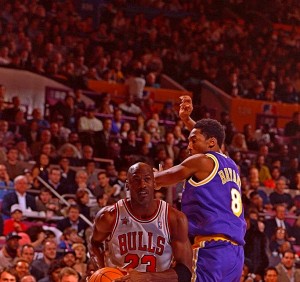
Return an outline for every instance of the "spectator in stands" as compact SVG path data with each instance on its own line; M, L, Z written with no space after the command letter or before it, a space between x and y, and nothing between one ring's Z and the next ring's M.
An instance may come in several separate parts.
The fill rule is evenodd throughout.
M62 269L66 266L64 262L61 260L55 259L57 260L52 260L49 267L47 274L48 275L43 277L45 278L38 280L41 282L60 282L59 277L59 275Z
M14 269L6 267L3 267L0 271L0 281L3 282L1 281L5 282L3 281L16 282L17 280L17 275Z
M59 281L62 282L69 282L67 281L78 282L79 280L79 275L73 268L69 267L64 267L59 274Z
M27 230L28 226L22 219L23 219L23 213L21 208L19 204L15 204L11 206L10 213L10 218L6 219L4 222L4 226L3 235L5 235L5 236L12 232L23 232Z
M36 199L36 203L37 211L42 212L42 211L45 212L47 218L51 218L54 214L56 216L60 216L62 215L61 211L61 207L58 199L53 197L51 192L48 188L44 187L43 186L40 190L38 197Z
M157 148L160 147L165 148L165 149L167 153L167 157L169 157L173 159L173 160L177 159L179 155L180 149L175 143L175 141L174 134L171 132L167 132L165 135L165 140L164 142L160 142L157 146Z
M5 165L8 174L11 180L12 180L17 176L22 174L27 167L25 162L18 160L18 152L17 148L13 147L10 148L9 147L6 156L7 160L3 162L3 165Z
M266 164L264 155L258 155L256 159L256 167L258 168L259 172L259 179L260 183L264 184L264 182L271 179L271 174L269 168Z
M59 164L58 162L60 168L62 172L62 176L61 180L63 183L67 183L70 187L71 186L75 184L76 171L70 167L70 161L68 158L64 157L62 157L61 159L60 157Z
M13 96L12 99L12 105L3 110L2 117L5 120L10 122L14 122L15 121L15 117L18 111L21 110L21 102L19 97L17 96Z
M87 272L86 253L86 248L84 244L80 243L74 243L72 246L72 248L75 252L76 258L76 262L74 266L73 267L81 276L82 278Z
M112 138L113 140L114 136L111 132L112 124L112 120L109 118L105 118L103 121L103 130L102 130L98 133L97 134L97 147L95 151L95 156L97 157L104 158L108 158L110 157L109 152L109 145Z
M36 121L38 125L39 128L42 129L49 129L50 127L50 125L48 121L43 118L41 110L38 108L34 108L31 113L32 117L31 121Z
M251 272L258 276L263 277L264 269L268 266L269 260L266 252L267 246L267 238L265 234L259 230L257 221L246 218L247 226L247 230L245 236L245 241L246 243L244 247L245 258L250 260L252 265L251 266Z
M63 183L62 180L62 172L60 168L56 167L51 167L49 170L48 179L48 183L55 191L61 195L68 194L69 192L69 187L67 183Z
M129 191L127 191L126 185L125 185L127 177L127 170L123 168L120 168L117 173L117 179L115 183L113 184L113 188L115 191L113 195L113 197L117 199L117 200L122 199L128 198L130 195Z
M133 154L134 155L138 154L138 144L136 139L137 139L135 130L133 130L131 129L128 133L128 135L126 139L124 140L123 141L121 145L121 157L127 161L128 163Z
M37 142L40 137L40 130L36 121L29 121L29 127L28 131L24 133L24 137L26 140L29 147L31 148L31 145L35 142Z
M132 116L136 116L143 113L140 107L134 103L134 96L130 94L128 94L126 98L125 102L121 103L119 106L119 107L123 112L125 115Z
M1 147L8 148L12 147L14 144L15 135L14 135L12 131L9 130L9 125L7 121L5 120L0 120L0 141Z
M81 142L88 145L95 146L96 144L96 140L95 135L102 130L103 130L103 125L102 121L98 119L95 115L95 113L96 109L92 106L87 109L87 114L80 117L78 121L78 130Z
M80 209L80 213L84 215L87 219L91 220L90 213L90 207L88 206L90 199L89 194L90 196L88 189L83 188L79 188L76 192L76 202Z
M51 140L51 144L53 144L55 148L59 148L61 145L65 143L65 141L61 136L59 130L59 126L57 122L56 121L52 121L50 124Z
M23 276L20 281L21 282L37 282L36 278L32 275L28 274L28 275Z
M71 227L66 227L63 231L63 233L60 239L59 246L58 244L59 249L64 250L71 251L72 249L72 245L75 243L82 243L84 242L82 238L77 235L77 230L76 230ZM75 263L75 259L74 257L74 261Z
M102 93L100 103L98 107L98 112L102 114L113 114L116 109L117 109L111 98L111 94L109 93Z
M28 194L27 191L29 188L27 177L23 175L18 175L14 180L15 191L11 192L4 196L2 204L2 211L3 215L9 216L11 207L15 204L19 204L24 214L26 215L26 211L36 211L36 205L34 197Z
M265 233L269 239L272 235L273 233L274 235L276 228L281 227L285 229L289 239L291 235L291 228L290 224L286 221L286 206L281 204L279 204L275 206L274 211L275 209L275 214L274 218L273 218L266 220L265 225Z
M264 277L264 281L267 282L278 282L278 272L276 268L271 266L265 269Z
M15 147L17 148L18 152L18 159L25 162L32 161L33 159L32 155L27 143L26 139L22 137L23 138L19 138L16 140Z
M36 164L33 166L32 171L32 176L34 179L38 176L42 178L44 181L48 181L48 177L49 171L48 172L50 161L49 156L45 154L41 153L38 157Z
M276 181L276 183L274 191L269 195L270 201L273 206L280 204L284 205L288 210L290 210L295 207L293 205L293 200L290 194L285 192L285 189L287 189L286 179L283 177L280 178L280 179Z
M42 248L43 257L39 259L33 260L32 265L35 269L38 269L42 274L44 279L48 274L48 271L51 264L55 259L57 254L57 243L52 239L46 239L43 243L43 250ZM31 273L35 276L35 272Z
M13 188L14 186L13 182L11 181L7 172L6 166L4 164L0 164L0 201L2 202L4 196L9 193L9 189L7 188Z
M51 138L52 136L50 130L46 129L45 129L41 131L40 136L37 141L33 142L30 147L31 152L33 156L34 157L38 156L42 151L42 149L43 145L48 144L51 144L51 150L52 153L54 151L58 148L55 148L53 144L52 145L51 142Z
M288 250L283 253L283 256L280 263L276 266L276 268L278 272L278 281L300 281L300 269L296 269L295 264L295 254L292 250Z
M77 126L76 125L75 114L75 110L74 97L68 94L65 98L64 101L60 101L55 104L51 110L51 120L53 120L59 115L63 117L65 126L71 130L76 130Z
M12 267L16 270L17 276L19 280L23 278L25 275L29 275L29 262L26 260L22 258L17 258L14 262L14 266Z
M110 180L108 176L106 171L100 171L98 174L98 183L94 190L92 191L95 196L97 197L106 193L110 201L114 202L113 198L112 200L113 195L116 191L116 188L112 187L110 184Z
M25 244L21 247L20 252L20 258L22 258L26 260L29 264L29 270L30 274L34 274L34 276L37 280L37 281L43 277L43 275L39 270L39 269L32 266L32 263L35 255L35 251L33 245L29 244Z
M121 130L122 125L124 122L124 120L122 114L122 110L118 108L115 108L113 112L112 125L112 126L111 130L114 135L119 135L119 134Z
M162 110L160 111L159 116L161 120L173 121L175 122L178 118L178 116L177 111L176 111L172 102L165 102Z
M87 106L83 99L83 93L82 89L76 88L74 91L74 104L76 115L79 116L84 113L87 107Z
M299 135L300 133L300 116L299 112L294 112L292 116L292 120L286 123L284 129L284 135L290 137L295 137Z
M24 136L28 130L28 124L25 115L24 111L20 110L16 113L15 118L15 119L9 126L9 131L12 132L16 140L18 140L24 137Z
M231 152L238 151L243 152L247 152L248 150L248 149L244 134L238 132L234 134L231 142L229 146L228 147L228 151Z
M300 190L300 171L296 172L294 176L291 178L290 187L291 189ZM1 165L0 167L0 172L1 170ZM1 180L1 176L0 178Z
M5 243L3 247L1 248L0 253L0 265L3 267L11 267L13 266L13 262L14 260L18 255L17 251L19 246L19 241L22 237L17 234L19 233L15 232L10 232L12 233L7 234L5 238Z
M82 238L84 238L85 232L86 228L87 230L88 225L80 216L80 208L76 205L72 204L74 205L70 205L67 209L67 217L57 222L57 228L63 232L67 227L71 227L76 230L78 235Z

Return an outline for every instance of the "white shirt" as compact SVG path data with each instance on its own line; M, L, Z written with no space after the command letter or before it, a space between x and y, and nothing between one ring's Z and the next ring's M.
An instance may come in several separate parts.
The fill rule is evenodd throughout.
M16 192L18 200L18 202L23 212L25 212L27 210L26 199L26 194L25 192L22 196L20 193Z

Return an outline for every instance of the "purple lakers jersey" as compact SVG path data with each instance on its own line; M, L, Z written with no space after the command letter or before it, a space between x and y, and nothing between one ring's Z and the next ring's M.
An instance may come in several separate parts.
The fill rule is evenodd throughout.
M209 152L205 154L215 162L214 169L206 179L199 181L192 177L185 181L182 198L182 210L187 216L189 223L189 236L195 236L199 235L206 236L211 236L221 234L225 236L229 239L240 245L244 245L244 237L246 229L246 224L244 218L244 213L241 198L241 182L237 166L232 159L221 153L215 152Z

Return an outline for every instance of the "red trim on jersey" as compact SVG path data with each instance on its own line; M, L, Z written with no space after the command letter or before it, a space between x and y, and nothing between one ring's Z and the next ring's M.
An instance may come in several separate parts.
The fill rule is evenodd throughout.
M132 210L131 209L130 205L128 203L129 201L122 200L124 204L124 206L126 210L131 217L138 222L145 223L150 222L156 219L158 216L160 212L162 205L161 200L159 200L159 204L157 209L154 214L150 217L146 219L142 219L138 218L134 215Z

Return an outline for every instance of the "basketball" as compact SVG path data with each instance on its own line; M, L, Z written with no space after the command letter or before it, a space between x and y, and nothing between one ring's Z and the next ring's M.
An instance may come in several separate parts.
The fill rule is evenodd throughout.
M109 282L115 280L115 279L123 277L124 275L119 269L111 267L105 267L98 270L93 273L89 280L89 282Z

